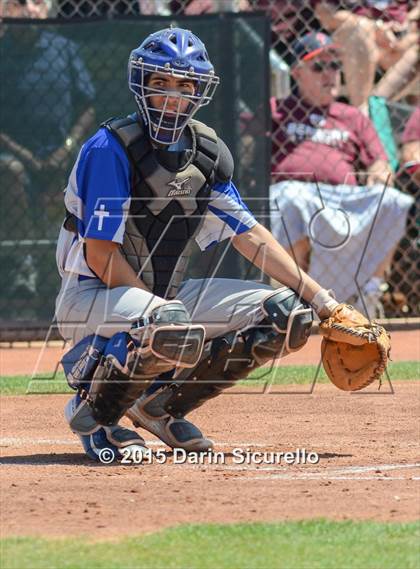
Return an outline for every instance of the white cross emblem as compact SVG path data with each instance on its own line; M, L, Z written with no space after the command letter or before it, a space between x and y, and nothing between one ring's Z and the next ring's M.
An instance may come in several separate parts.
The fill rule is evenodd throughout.
M102 231L103 227L103 222L105 217L109 217L111 213L105 210L105 205L101 203L99 210L95 210L94 213L95 216L98 216L98 231Z

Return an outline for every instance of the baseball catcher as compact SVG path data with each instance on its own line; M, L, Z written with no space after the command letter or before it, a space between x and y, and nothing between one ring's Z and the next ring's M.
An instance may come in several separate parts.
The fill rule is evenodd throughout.
M71 430L78 435L88 456L98 461L105 449L111 449L116 458L129 451L146 446L138 432L119 425L120 418L127 416L135 426L153 433L169 446L194 451L209 450L213 443L185 416L260 366L304 347L311 329L314 309L324 323L326 369L336 384L359 388L376 378L385 367L387 347L380 342L376 331L362 316L343 308L309 276L303 273L267 229L257 222L232 181L234 165L229 149L213 129L193 118L199 108L210 103L219 82L202 41L187 29L171 28L152 33L130 54L128 67L129 85L138 109L127 117L110 119L82 146L65 190L66 215L58 241L57 260L62 282L56 305L57 322L62 336L75 345L63 359L66 377L77 393L67 404L65 414ZM236 251L283 285L277 291L262 283L233 279L183 279L193 239L203 251L228 238ZM341 374L360 374L353 353L362 353L365 343L369 349L363 369L370 379L341 380ZM345 344L349 363L339 373ZM381 358L379 364L367 363L376 355Z

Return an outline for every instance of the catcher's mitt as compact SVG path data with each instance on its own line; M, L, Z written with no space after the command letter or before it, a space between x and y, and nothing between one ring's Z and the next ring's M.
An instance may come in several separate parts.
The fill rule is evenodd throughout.
M377 379L380 381L381 376L386 368L390 350L390 338L384 328L370 321L350 305L340 304L333 311L330 317L320 322L320 331L324 337L322 343L322 360L324 368L329 378L338 388L348 391L355 391L363 389Z

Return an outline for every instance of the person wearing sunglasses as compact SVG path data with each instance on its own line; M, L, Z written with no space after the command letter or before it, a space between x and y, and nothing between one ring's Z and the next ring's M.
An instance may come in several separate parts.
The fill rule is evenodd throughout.
M373 318L382 314L380 299L395 247L403 234L407 212L412 202L411 198L392 188L392 177L386 154L372 123L358 108L338 101L341 76L341 50L328 35L321 33L309 33L293 42L291 73L295 84L292 94L284 100L271 99L273 126L271 218L273 234L295 258L299 265L326 288L335 290L338 297L346 299ZM374 232L369 234L375 218Z
M349 183L355 185L360 181L354 173L363 169L367 174L367 184L385 183L391 173L386 154L371 122L354 106L337 102L340 93L341 71L340 49L329 36L322 33L308 33L294 42L291 48L292 58L291 73L295 84L292 95L282 102L272 99L273 131L273 143L274 180L287 179L291 173L294 179L312 180L315 174L318 181L333 184Z

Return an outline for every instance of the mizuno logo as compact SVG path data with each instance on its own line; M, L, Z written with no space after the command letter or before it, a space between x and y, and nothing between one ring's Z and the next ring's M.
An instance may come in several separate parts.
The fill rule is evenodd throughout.
M172 181L167 184L169 187L173 188L168 192L167 197L182 196L191 194L192 189L192 185L187 183L191 180L191 176L182 180L176 180L176 179Z

